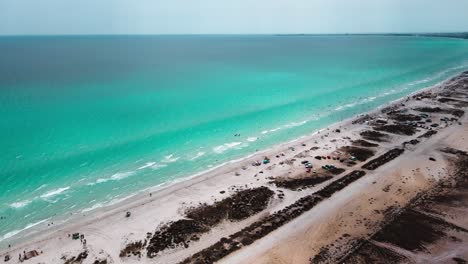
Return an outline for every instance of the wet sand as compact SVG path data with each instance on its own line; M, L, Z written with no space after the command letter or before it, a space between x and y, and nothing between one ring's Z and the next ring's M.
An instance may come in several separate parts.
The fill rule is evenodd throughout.
M387 262L396 263L451 263L468 259L468 235L466 183L467 160L464 152L468 151L468 127L466 111L468 104L468 73L464 73L440 85L397 101L385 107L329 127L317 133L271 149L154 193L136 197L121 205L84 216L81 220L40 234L23 243L1 251L0 262L10 258L7 263L19 263L19 257L29 252L25 263L302 263L334 263L345 260L349 263ZM76 233L83 235L86 242L72 237Z

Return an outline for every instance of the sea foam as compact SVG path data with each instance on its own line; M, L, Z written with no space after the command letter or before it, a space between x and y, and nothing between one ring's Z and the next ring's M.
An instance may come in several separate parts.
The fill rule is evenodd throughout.
M49 191L41 195L40 198L46 199L49 198L53 197L62 193L70 189L71 188L67 186L67 187L60 188Z
M220 154L230 149L240 146L243 143L241 142L232 142L230 143L225 143L225 144L214 147L213 150L214 152Z
M167 164L155 164L151 166L151 169L156 170L166 167L167 167Z
M0 239L0 241L2 241L6 239L10 238L26 230L38 225L47 221L49 219L45 219L34 223L29 224L25 227L21 229L15 230L14 230L3 235Z
M190 160L195 160L204 155L205 155L205 152L198 152L197 154L190 158Z
M171 163L176 161L181 157L174 157L174 155L172 154L165 156L163 160L161 161L164 163Z
M21 208L26 206L32 202L32 200L25 200L16 202L10 204L10 207L17 209Z
M248 137L247 140L249 142L253 142L257 140L259 138L257 137Z
M146 162L148 163L144 163L146 164L138 168L138 170L140 170L154 166L156 163L157 162Z

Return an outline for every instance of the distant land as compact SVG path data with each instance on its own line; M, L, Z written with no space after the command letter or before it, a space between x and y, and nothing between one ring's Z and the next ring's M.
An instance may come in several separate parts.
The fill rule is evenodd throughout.
M434 37L438 37L455 38L468 39L468 32L461 32L457 33L377 33L361 34L363 33L357 34L352 33L338 34L278 34L275 36L301 36L328 35L332 35L330 36L337 35L335 36L344 35L349 35L358 36L360 35L365 36L374 35L395 36L413 36Z
M436 37L442 37L455 38L468 39L468 32L463 32L459 33L432 33L414 34L389 34L387 35L402 36L417 36Z

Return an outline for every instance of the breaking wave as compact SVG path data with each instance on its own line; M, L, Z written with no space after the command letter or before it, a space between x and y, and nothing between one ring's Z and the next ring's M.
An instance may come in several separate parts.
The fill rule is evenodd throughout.
M197 154L190 158L188 159L192 161L193 160L195 160L204 155L205 155L205 152L200 152L202 151L198 152Z
M20 201L12 203L9 205L12 209L13 208L17 209L22 208L28 205L33 201L31 200L23 200L25 201Z
M171 163L176 161L181 157L174 157L174 155L172 154L165 156L163 160L160 162L167 163Z
M230 143L225 143L225 144L214 147L213 150L214 152L220 154L230 149L235 148L239 148L237 147L241 146L242 142L232 142Z
M49 219L45 219L34 223L29 224L25 227L22 229L14 230L3 235L0 239L0 241L2 241L6 239L10 238L26 230L38 225L47 221Z
M138 168L138 170L140 170L154 166L156 163L157 162L146 162L148 163L144 163L146 164Z
M70 189L70 187L68 186L66 187L60 188L53 190L47 192L41 195L40 194L40 198L45 199L53 197L58 195Z
M251 137L247 138L248 143L249 142L253 142L259 139L257 138L259 137Z
M131 172L121 172L113 174L111 177L107 178L101 178L97 179L94 183L90 183L87 185L93 185L103 183L110 181L118 181L126 178L133 175L135 172L133 171L129 171Z

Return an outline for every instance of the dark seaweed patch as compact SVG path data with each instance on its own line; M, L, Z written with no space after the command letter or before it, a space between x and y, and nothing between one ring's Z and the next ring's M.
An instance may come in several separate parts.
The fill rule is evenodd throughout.
M446 152L457 155L459 157L454 162L452 168L454 176L456 180L450 182L443 185L443 189L426 200L424 204L417 207L420 209L429 212L432 214L441 215L443 216L446 213L437 211L437 208L440 208L440 204L444 208L448 207L452 208L461 207L468 207L468 156L466 152L454 149L445 149Z
M451 259L457 264L464 264L468 262L462 258L458 257L455 257Z
M171 248L175 248L181 246L188 247L189 242L192 240L196 240L197 234L208 232L209 228L202 223L193 220L187 219L182 219L177 221L168 223L159 230L158 229L150 240L148 244L147 251L147 256L151 258L156 256L160 251Z
M239 192L212 205L201 206L187 210L187 217L206 224L212 226L219 223L222 219L226 218L232 221L236 221L245 219L250 216L261 211L267 206L270 199L275 193L268 188L263 186L258 188L244 190Z
M365 140L359 139L360 140L356 140L352 141L352 143L354 146L367 147L375 147L379 146L378 144L369 142Z
M467 94L462 92L450 91L446 91L448 92L443 92L438 95L440 96L454 98L465 99L467 98Z
M417 107L419 108L414 108L415 111L430 113L438 113L445 112L442 108L438 107Z
M352 121L352 124L362 124L366 122L367 121L373 120L371 116L366 114L366 115L359 117Z
M459 117L463 116L464 112L463 110L457 109L449 109L437 107L418 107L413 109L416 111L430 113L444 113L453 115Z
M274 179L276 180L269 182L275 184L277 187L290 189L292 190L296 190L302 188L312 187L323 182L332 178L332 176L315 176L311 177L295 179Z
M249 189L240 191L233 195L220 201L216 202L212 205L204 205L194 208L189 209L186 215L187 219L183 219L168 223L155 232L153 236L150 240L147 247L147 256L151 258L156 256L160 252L169 248L173 248L181 246L188 247L191 241L195 241L199 239L199 234L208 232L212 226L219 224L222 220L227 219L233 221L243 220L265 209L270 199L275 193L266 187L258 187L260 188Z
M132 254L136 256L141 256L141 251L146 245L147 241L145 239L145 242L139 241L132 242L126 245L120 252L119 256L122 257L130 256Z
M468 156L466 152L455 149L444 149L444 152L456 155L457 157L452 166L454 178L450 181L442 183L430 192L419 195L406 207L401 210L396 206L391 206L382 212L385 218L384 226L368 240L359 239L347 241L345 246L334 246L338 241L322 248L319 253L311 259L311 263L404 263L413 261L395 252L389 248L379 246L373 241L389 243L407 250L420 251L427 251L428 245L442 238L447 237L452 241L459 241L457 237L452 236L448 237L447 230L456 230L460 232L468 232L465 228L452 224L437 216L447 217L444 212L448 208L465 208L468 203L467 195L468 185ZM347 252L342 250L350 248Z
M300 199L288 207L250 225L240 231L233 234L228 237L223 238L211 246L195 254L180 263L213 263L245 246L249 245L255 241L265 236L313 207L321 201L321 198L311 195L309 195Z
M345 170L346 169L335 167L329 167L327 171L332 174L334 175L338 175L344 172Z
M81 252L76 256L74 256L69 259L65 259L65 260L64 264L75 264L82 263L88 256L88 252L89 251L85 250Z
M468 102L461 100L451 98L447 98L446 97L442 98L439 98L438 101L443 103L447 103L458 107L466 107L468 106Z
M468 156L468 153L467 152L452 148L446 147L448 148L441 149L441 151L447 153L457 155L464 156Z
M365 171L354 171L349 174L334 182L314 194L303 197L294 203L279 211L248 226L240 231L233 234L226 238L223 238L211 246L195 254L181 262L185 264L192 263L213 263L228 255L244 246L248 245L272 232L281 226L316 206L323 198L317 196L329 197L334 193L342 189L351 183L365 175Z
M409 209L404 211L391 223L386 226L374 236L374 240L393 244L405 249L412 251L423 251L427 252L427 248L426 246L441 238L446 236L445 229L453 227L449 224L442 220L419 212L412 209Z
M370 170L374 170L377 168L390 161L401 155L404 151L404 149L402 149L396 148L389 151L363 165L362 168Z
M415 134L416 130L416 128L412 126L403 124L390 124L392 125L388 125L376 126L374 128L375 130L382 131L390 133L409 136Z
M389 264L405 262L409 260L404 256L393 251L389 249L381 247L369 241L366 241L361 244L361 246L343 260L339 261L341 263L360 264L375 263Z
M350 155L355 157L358 161L364 161L368 159L373 156L374 156L375 151L370 149L365 148L361 148L353 146L345 146L340 149L340 150Z
M420 138L429 138L438 133L436 132L438 131L432 130L430 130L425 133L417 137Z
M323 197L326 198L330 197L335 193L340 190L341 190L351 183L357 180L365 175L365 171L352 171L352 172L343 177L338 180L333 182L322 189L316 192L315 194Z
M371 130L364 130L366 131L362 131L360 134L364 139L373 141L378 142L383 142L388 140L389 136L389 135L377 131Z
M415 121L419 121L423 119L419 116L411 114L392 114L388 116L394 120L400 122L405 122L409 121L410 122Z
M410 144L411 145L416 145L420 143L420 141L416 139L411 139L413 140L403 142L403 147L405 147L405 146Z
M463 203L466 203L466 191L468 188L468 157L466 152L453 149L445 149L446 152L457 155L457 159L453 162L453 181L442 184L434 192L427 195L411 208L405 210L376 234L374 240L390 243L411 251L423 251L427 252L427 246L441 238L447 237L447 230L455 230L461 232L468 232L465 228L461 227L433 215L443 215L443 212L438 211L440 205L447 205L452 208L463 207ZM448 207L442 206L443 209Z

